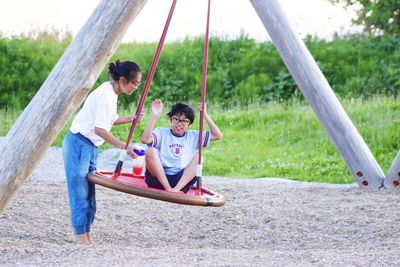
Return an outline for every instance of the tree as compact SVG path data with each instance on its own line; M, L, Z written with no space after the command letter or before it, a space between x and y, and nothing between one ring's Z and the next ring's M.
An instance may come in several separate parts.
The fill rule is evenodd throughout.
M344 3L348 6L358 6L357 18L352 22L357 25L362 25L365 27L364 32L371 34L377 34L381 33L397 35L400 34L400 0L330 0L330 2L335 3Z

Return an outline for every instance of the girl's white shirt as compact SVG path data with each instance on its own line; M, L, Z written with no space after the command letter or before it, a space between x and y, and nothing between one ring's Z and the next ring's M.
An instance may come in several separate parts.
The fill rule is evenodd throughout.
M104 139L103 139L94 133L95 127L101 128L109 132L118 117L117 110L117 105L118 95L114 91L110 82L105 82L92 92L88 96L83 105L83 106L74 119L71 126L70 131L76 134L78 132L87 138L96 146L98 146L104 143Z

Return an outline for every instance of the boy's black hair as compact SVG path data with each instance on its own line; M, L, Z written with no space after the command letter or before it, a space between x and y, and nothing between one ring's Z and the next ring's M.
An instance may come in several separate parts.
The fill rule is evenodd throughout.
M190 120L190 124L192 124L194 121L195 117L195 113L193 109L188 105L180 102L172 106L170 111L167 114L167 115L171 120L172 116L176 115L180 116L183 115L188 119Z

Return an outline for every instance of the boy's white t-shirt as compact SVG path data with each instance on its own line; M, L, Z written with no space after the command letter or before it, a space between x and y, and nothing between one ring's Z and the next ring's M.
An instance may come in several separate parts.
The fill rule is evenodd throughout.
M164 128L158 127L153 130L152 137L153 141L151 146L154 147L159 151L160 160L166 174L171 175L175 174L179 172L187 166L190 162L198 149L199 131L195 130L186 130L183 136L177 136L173 134L171 128ZM210 132L208 131L203 134L203 139L202 146L204 147L209 146L210 142Z
M74 119L71 126L70 131L76 134L78 132L87 138L96 146L98 146L104 143L104 139L95 134L94 129L96 127L105 129L108 133L118 117L117 110L117 105L118 95L114 91L110 82L105 82L92 92L85 101L83 106Z

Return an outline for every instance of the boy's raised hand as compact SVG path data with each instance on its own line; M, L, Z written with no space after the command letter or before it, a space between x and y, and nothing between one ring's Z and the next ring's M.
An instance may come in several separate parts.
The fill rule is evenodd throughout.
M163 104L161 100L159 99L157 99L153 101L151 106L152 110L153 117L154 116L158 118L162 114L163 108Z
M205 102L204 105L204 113L207 114L207 106ZM199 101L199 110L201 111L202 110L202 106L203 106L201 101L200 103Z

